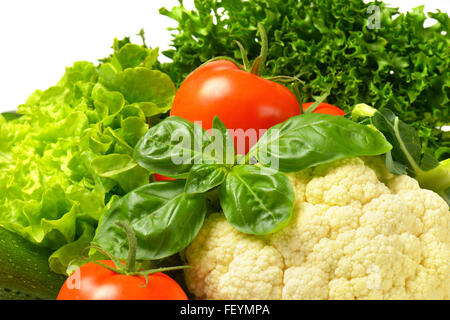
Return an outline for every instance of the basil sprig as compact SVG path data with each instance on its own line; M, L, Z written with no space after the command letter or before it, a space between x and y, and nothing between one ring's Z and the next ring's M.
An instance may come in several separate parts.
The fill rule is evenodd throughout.
M105 215L96 238L97 242L120 257L126 253L124 234L116 225L116 221L124 221L134 230L138 239L137 259L158 259L177 253L189 244L198 233L207 211L206 199L217 198L228 222L241 232L260 235L276 232L288 224L293 212L295 196L294 191L285 172L293 172L316 165L350 157L382 154L390 151L392 147L378 130L354 122L345 118L321 114L302 114L269 129L244 158L235 156L233 139L229 131L217 116L210 134L198 125L177 117L170 117L150 128L137 144L134 151L134 157L137 163L151 172L177 178L188 178L181 180L153 183L135 190L117 202Z
M148 260L155 260L170 256L180 251L188 245L195 237L203 224L206 213L206 204L204 194L189 195L184 192L185 184L183 180L156 182L140 187L129 193L115 203L103 216L101 224L95 237L94 242L107 251L120 258L126 258L128 250L127 238L116 222L124 222L130 226L135 233L137 240L137 259Z

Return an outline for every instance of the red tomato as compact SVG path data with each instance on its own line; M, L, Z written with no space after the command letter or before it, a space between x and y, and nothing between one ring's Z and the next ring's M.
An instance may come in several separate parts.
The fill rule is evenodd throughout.
M312 112L315 113L319 113L333 115L340 116L344 116L346 113L341 109L333 105L326 103L320 103L318 107ZM302 106L303 110L305 110L309 108L314 102L310 102L308 103L303 103Z
M168 177L155 173L154 172L154 177L156 181L174 180L176 179Z
M282 85L242 70L231 61L219 60L205 64L192 72L181 85L175 97L170 114L181 117L193 122L198 120L206 130L211 129L213 118L217 115L223 122L233 135L237 153L245 154L267 129L292 117L301 113L299 104L294 94L288 89ZM245 144L237 141L245 141Z
M82 266L70 277L66 281L60 291L57 300L187 300L187 296L181 287L170 277L162 273L157 273L149 275L149 283L144 287L146 278L139 276L131 276L119 274L105 268L97 264L91 262ZM114 267L114 263L110 260L100 261L109 266Z

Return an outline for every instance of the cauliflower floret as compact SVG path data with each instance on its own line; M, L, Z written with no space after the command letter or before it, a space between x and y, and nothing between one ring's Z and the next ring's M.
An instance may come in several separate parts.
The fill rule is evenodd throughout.
M188 249L188 259L195 262L195 272L191 272L186 275L191 279L189 287L199 298L218 299L245 299L251 295L266 296L270 299L275 299L281 295L283 284L283 273L284 267L282 255L273 247L265 244L262 239L258 240L253 237L237 231L225 220L221 214L213 214L208 218L199 234Z
M450 214L448 204L434 192L420 188L417 181L407 176L396 176L389 174L379 158L354 158L288 175L296 193L296 202L292 218L288 226L276 233L264 236L254 236L241 233L232 227L220 213L210 215L195 240L186 250L186 259L193 268L185 270L186 285L198 299L450 299Z

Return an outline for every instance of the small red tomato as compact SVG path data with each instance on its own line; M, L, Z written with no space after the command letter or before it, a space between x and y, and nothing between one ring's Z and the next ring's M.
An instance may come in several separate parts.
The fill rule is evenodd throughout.
M326 103L320 103L318 107L312 112L315 113L319 113L333 115L340 116L344 116L346 113L341 109L333 105ZM308 109L314 102L307 102L309 103L304 103L303 102L302 107L304 111Z
M66 281L60 291L57 300L187 300L187 296L181 287L170 277L162 273L158 273L150 274L148 283L145 287L145 278L141 276L134 276L119 274L97 264L92 262L83 265L72 274ZM114 267L114 263L110 260L99 261L109 266Z
M154 177L156 181L174 180L176 179L168 177L155 173L154 172Z
M214 116L218 116L229 130L234 139L237 154L246 154L267 129L292 117L301 113L299 104L294 94L284 86L251 73L240 69L236 64L227 60L217 60L203 65L192 72L181 85L175 97L170 114L174 116L179 116L192 122L201 121L201 125L207 130L211 129Z

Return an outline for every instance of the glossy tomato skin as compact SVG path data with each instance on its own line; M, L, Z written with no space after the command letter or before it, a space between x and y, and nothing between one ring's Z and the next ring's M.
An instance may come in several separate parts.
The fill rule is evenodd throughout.
M225 60L219 60L205 64L192 72L181 85L175 97L170 114L181 117L190 121L199 121L206 130L211 129L213 118L217 115L224 123L229 130L243 130L233 135L238 154L246 153L249 149L261 136L265 130L292 117L301 113L299 104L294 94L288 89L282 85L257 76L241 69L232 62ZM253 131L258 139L248 139L244 149L243 144L237 145L239 135L243 136L246 131L249 135Z
M181 287L170 277L162 273L157 273L149 275L149 281L147 286L145 286L145 278L138 276L130 276L118 274L103 267L91 262L82 266L70 277L66 281L60 291L57 300L187 300L187 296ZM114 263L110 260L103 260L102 263L114 267Z
M319 113L333 115L340 116L344 116L346 113L341 109L333 105L326 103L320 103L317 108L312 112L315 113ZM307 103L303 103L302 106L303 110L307 110L314 102L309 102Z

